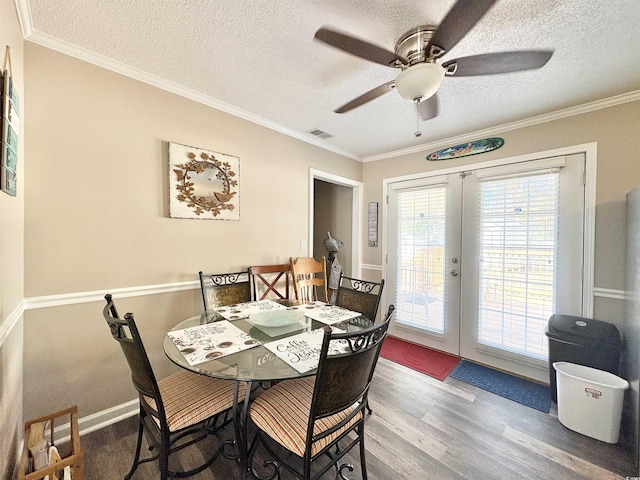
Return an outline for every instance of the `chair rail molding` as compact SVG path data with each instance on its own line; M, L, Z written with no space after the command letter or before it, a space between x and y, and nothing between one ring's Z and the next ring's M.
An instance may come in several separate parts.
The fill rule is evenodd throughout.
M97 291L77 292L71 293L32 297L25 299L26 303L25 310L44 308L92 302L103 301L106 291L121 298L135 297L183 291L188 290L200 289L199 279L195 281L179 282L143 286L116 288L107 288Z
M382 265L374 264L362 264L362 269L367 270L379 271L381 272L383 268L382 269Z
M629 297L629 293L624 290L610 289L598 287L593 288L593 296L596 297L607 298L612 299L623 300L627 300Z
M0 325L0 348L2 345L22 316L25 310L25 299L22 299L5 320Z

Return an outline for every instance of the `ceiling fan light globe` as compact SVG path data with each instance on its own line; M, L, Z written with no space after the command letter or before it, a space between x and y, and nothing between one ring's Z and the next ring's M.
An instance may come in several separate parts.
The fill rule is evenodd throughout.
M429 98L435 94L439 88L443 80L445 73L444 68L438 64L432 63L421 63L412 66L399 74L395 81L395 86L400 95L405 99L411 101L421 101Z

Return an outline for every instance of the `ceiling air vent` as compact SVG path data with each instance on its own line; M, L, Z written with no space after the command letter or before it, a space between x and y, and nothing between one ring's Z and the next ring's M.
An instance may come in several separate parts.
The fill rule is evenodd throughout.
M334 136L319 129L315 129L308 132L311 133L311 134L324 139L332 138Z

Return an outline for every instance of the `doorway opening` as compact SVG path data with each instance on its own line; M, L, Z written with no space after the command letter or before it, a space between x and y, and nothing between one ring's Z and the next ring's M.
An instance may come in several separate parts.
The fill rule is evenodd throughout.
M308 255L318 259L328 254L324 246L324 241L327 237L327 231L331 232L332 237L343 241L344 245L337 254L344 273L357 278L361 278L362 252L362 218L363 184L358 181L310 168L309 183L309 237Z

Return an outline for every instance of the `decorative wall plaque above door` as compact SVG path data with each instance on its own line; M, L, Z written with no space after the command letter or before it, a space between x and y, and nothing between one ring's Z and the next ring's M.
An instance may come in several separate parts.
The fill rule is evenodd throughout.
M224 220L239 220L239 158L234 156L169 142L169 210L171 218L219 219Z
M448 159L457 158L484 153L496 150L504 145L504 139L497 137L492 137L461 144L443 149L437 151L427 155L426 159L430 161L446 160Z

